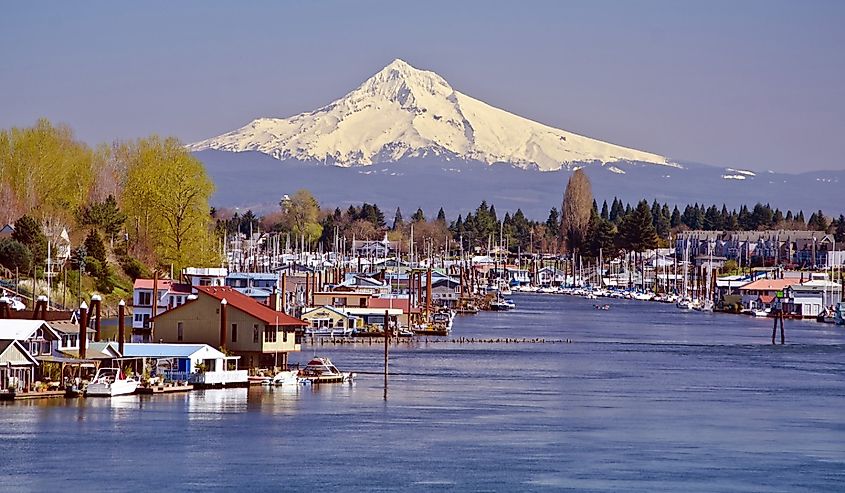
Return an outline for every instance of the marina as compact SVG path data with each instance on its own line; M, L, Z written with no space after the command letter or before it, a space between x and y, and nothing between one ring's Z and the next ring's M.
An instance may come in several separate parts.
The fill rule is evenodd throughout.
M0 432L0 451L6 459L0 468L3 477L27 477L27 489L97 489L117 473L122 479L117 489L165 488L175 483L194 485L186 489L235 488L247 481L256 489L272 489L286 481L305 482L314 461L330 461L334 466L322 469L320 482L327 488L427 490L434 484L458 490L554 490L564 485L594 491L618 491L618 481L626 481L628 491L673 491L682 484L685 491L742 490L838 491L843 480L841 395L845 395L845 334L834 325L795 320L787 322L788 345L769 345L770 322L750 317L678 310L671 304L612 299L613 309L598 316L593 301L578 297L514 293L518 308L507 313L489 312L455 319L454 336L392 344L388 400L383 400L382 346L359 343L303 348L303 364L314 351L358 374L353 384L269 386L196 391L178 394L121 396L110 399L51 399L3 404L6 425ZM123 459L138 441L167 468L142 477ZM53 475L36 474L36 460L58 444L73 442L75 457L53 456ZM392 458L390 472L376 473L359 465L378 460L386 454ZM218 474L225 452L239 455L243 464ZM111 440L105 430L120 427L122 440ZM281 457L289 463L283 472L274 466ZM329 449L308 446L316 442L331 442ZM783 449L775 453L770 449L776 442Z

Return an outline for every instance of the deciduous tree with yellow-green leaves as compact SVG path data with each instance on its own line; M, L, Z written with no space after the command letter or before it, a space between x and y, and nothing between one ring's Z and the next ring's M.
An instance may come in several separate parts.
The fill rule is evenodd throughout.
M214 250L215 240L210 230L209 199L214 189L213 184L206 174L203 165L186 150L177 139L169 138L163 139L155 136L124 144L119 153L126 161L127 175L121 199L129 227L134 241L152 250L159 264L173 266L175 271L189 265L208 265L219 261Z
M76 140L71 129L64 125L55 126L45 119L41 119L32 127L0 130L0 208L12 219L31 213L40 218L58 218L66 222L72 221L73 212L86 202L95 174L95 154L89 146Z

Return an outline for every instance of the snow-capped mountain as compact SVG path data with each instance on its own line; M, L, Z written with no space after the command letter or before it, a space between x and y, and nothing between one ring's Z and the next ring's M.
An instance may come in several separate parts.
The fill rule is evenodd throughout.
M189 150L257 151L282 160L317 161L344 167L394 162L401 159L438 156L447 159L460 159L485 163L507 163L519 167L551 171L569 167L573 163L591 163L638 162L676 166L663 156L607 143L548 126L517 116L456 91L441 77L433 72L416 69L398 58L345 96L322 108L288 118L260 118L237 130L189 145Z

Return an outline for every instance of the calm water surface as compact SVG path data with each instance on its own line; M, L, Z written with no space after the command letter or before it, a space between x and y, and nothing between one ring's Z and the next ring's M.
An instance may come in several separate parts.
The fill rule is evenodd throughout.
M291 389L228 389L167 396L127 396L110 400L84 399L10 403L0 406L0 491L115 491L206 490L283 491L322 488L326 491L839 491L845 490L845 329L811 322L787 321L787 346L770 346L771 321L745 317L680 311L670 305L614 300L610 312L595 311L593 301L549 295L516 295L517 311L460 317L455 322L454 337L564 339L572 343L450 344L421 342L392 349L389 397L384 401L381 375L361 374L355 384ZM382 346L374 345L308 347L294 358L302 361L314 354L329 355L340 368L373 373L381 370Z

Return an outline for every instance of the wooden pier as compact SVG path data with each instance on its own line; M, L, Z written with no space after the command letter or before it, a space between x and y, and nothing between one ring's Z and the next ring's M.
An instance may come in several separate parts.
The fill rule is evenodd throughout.
M27 400L51 398L63 397L67 396L65 390L54 390L56 391L26 392L19 392L15 393L7 392L0 393L0 401L8 401Z
M195 387L192 385L167 385L163 386L139 387L135 393L148 395L157 394L176 393L192 391Z

